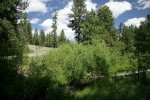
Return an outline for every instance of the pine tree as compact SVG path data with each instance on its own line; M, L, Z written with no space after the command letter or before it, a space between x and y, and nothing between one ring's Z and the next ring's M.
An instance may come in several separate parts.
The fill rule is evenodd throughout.
M106 32L104 30L102 31L103 27L99 24L99 19L95 11L93 9L92 11L87 13L86 15L86 19L83 23L82 27L83 27L82 31L83 37L83 41L82 39L83 44L93 44L93 40L96 40L98 42L99 41L100 43L101 39L99 38L102 38L102 32L103 34Z
M0 36L0 57L2 57L1 61L0 66L5 66L4 70L6 68L8 68L10 70L16 70L19 65L21 62L23 54L23 48L21 42L18 37L19 36L19 32L17 20L21 17L20 16L21 13L19 12L17 7L19 7L20 6L22 2L19 0L11 0L13 1L7 0L1 0L0 5ZM8 60L9 56L11 59L12 60ZM4 61L5 63L5 64L3 63ZM3 69L2 67L1 69ZM7 73L9 73L8 71Z
M124 26L122 22L119 24L118 33L120 35L121 35L123 31L123 28Z
M28 19L28 15L29 14L26 13L22 14L22 19L19 20L21 20L18 26L19 30L19 35L18 33L19 40L20 40L25 44L32 44L32 30L31 25Z
M121 35L120 39L125 45L125 46L124 50L125 48L124 52L127 53L134 53L135 49L134 44L134 37L135 33L134 35L135 28L136 27L132 26L127 27L129 26L124 26L122 33L122 37Z
M28 42L26 33L25 28L24 20L23 22L22 19L18 25L18 32L19 34L17 36L22 47L23 49L24 47L24 52L28 51L27 50L27 46L26 46Z
M46 38L45 42L46 40L45 45L47 47L53 47L53 35L50 33L49 32L46 36Z
M1 0L0 3L0 68L1 66L0 75L0 97L9 100L13 98L14 99L21 99L18 95L20 91L21 82L20 80L22 76L17 72L19 72L19 68L22 63L23 59L24 47L23 47L19 38L20 31L19 30L17 20L20 19L20 16L22 12L21 13L18 11L18 7L23 5L22 4L21 0ZM17 82L17 86L16 84Z
M39 40L40 46L44 46L45 44L45 34L44 30L42 30L40 31Z
M27 25L28 33L28 38L29 36L28 40L30 44L33 44L33 38L32 31L32 27L30 22L28 22L28 27Z
M39 47L39 39L38 32L37 28L35 28L34 35L33 39L34 45L38 45Z
M56 48L58 45L57 34L56 30L57 32L57 18L58 14L57 16L57 11L55 10L53 18L53 22L52 27L53 31L52 29L53 39L54 37L53 41L54 39L53 43L53 47Z
M59 43L62 44L66 43L66 37L63 29L62 29L59 40Z
M73 19L71 20L70 20L70 24L68 26L72 28L72 30L76 30L75 31L76 36L75 37L78 43L81 43L82 41L83 35L81 31L82 29L82 24L84 20L85 15L87 11L86 9L85 0L73 0L73 5L71 11L72 9L73 14L71 14L69 15L70 19Z
M104 6L102 7L97 10L97 14L99 18L100 22L100 24L105 26L105 27L108 31L112 31L114 28L114 18L112 13L110 9L108 8L110 7Z
M23 16L23 29L25 33L27 40L28 43L31 43L32 41L32 31L31 24L28 19L28 14L26 12Z
M116 30L114 26L114 18L112 13L110 9L108 8L110 7L104 6L100 8L97 10L97 15L99 18L99 25L102 25L100 26L105 28L106 31L107 29L107 34L104 34L104 37L103 37L108 46L112 47L113 46L115 45L115 42L117 38L116 34Z
M143 70L144 70L144 73L142 73L142 77L143 75L142 80L144 80L145 82L146 78L146 74L145 70L149 68L150 68L150 27L149 29L150 25L150 15L147 15L147 17L146 21L142 22L139 28L136 29L135 34L135 45L137 54L138 62L138 71Z
M86 14L85 18L86 18L82 25L83 29L82 27L83 40L82 40L84 44L94 44L91 42L97 42L95 41L100 42L104 41L108 44L107 45L112 47L115 43L116 39L116 33L115 33L116 31L114 27L114 19L112 13L109 9L108 7L104 6L100 8L96 11L92 10L92 11Z

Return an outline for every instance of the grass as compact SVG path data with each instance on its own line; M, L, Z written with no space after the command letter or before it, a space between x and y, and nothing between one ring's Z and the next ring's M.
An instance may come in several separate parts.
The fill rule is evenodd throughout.
M82 90L75 93L75 99L78 100L149 100L150 96L149 94L150 88L150 72L147 76L148 78L145 83L140 83L135 79L135 75L134 77L130 76L126 77L120 77L112 78L114 77L102 79L96 82L94 85L88 86Z
M49 51L53 50L53 48L45 47L38 46L32 45L28 45L30 50L30 53L28 55L31 57L39 56L47 54Z

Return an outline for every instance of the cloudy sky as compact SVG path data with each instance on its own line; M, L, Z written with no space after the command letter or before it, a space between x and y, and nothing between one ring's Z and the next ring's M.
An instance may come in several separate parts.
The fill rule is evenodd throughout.
M57 32L58 34L58 36L63 28L68 39L73 40L74 40L74 33L71 29L67 27L68 21L68 14L71 13L72 0L28 0L29 4L28 8L25 10L27 11L29 15L29 19L32 25L33 30L37 27L40 31L40 29L44 29L47 32L51 31L52 19L53 14L54 16L54 9L56 9L57 7L58 13L58 25L57 23L58 28ZM115 27L118 27L119 23L122 22L126 25L129 26L132 24L138 27L140 24L140 22L145 20L148 13L150 14L150 0L85 0L87 9L89 11L92 9L96 10L97 9L105 5L109 7L113 14L115 21Z

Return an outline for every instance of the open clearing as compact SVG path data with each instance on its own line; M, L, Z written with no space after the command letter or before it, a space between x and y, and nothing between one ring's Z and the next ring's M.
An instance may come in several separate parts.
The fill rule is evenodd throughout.
M30 57L34 57L44 55L48 53L49 51L53 50L53 48L45 47L38 46L32 45L28 45L30 50L30 53L27 55Z

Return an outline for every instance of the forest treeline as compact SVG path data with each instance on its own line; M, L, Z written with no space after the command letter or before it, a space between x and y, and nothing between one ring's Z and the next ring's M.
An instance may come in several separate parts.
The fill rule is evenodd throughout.
M33 33L32 34L32 29L30 21L29 23L28 15L27 13L23 13L22 16L22 18L17 21L20 21L18 25L20 30L20 32L22 28L22 33L19 38L22 38L23 44L30 44L39 46L54 47L54 48L58 47L58 46L63 44L70 43L70 41L66 38L65 33L63 29L62 29L59 37L57 33L56 34L57 28L57 13L53 18L53 24L51 28L54 29L50 32L48 33L44 33L46 32L42 29L40 30L39 31L36 27Z
M42 30L35 29L34 34L32 34L32 28L30 22L29 22L27 13L22 12L28 7L28 3L21 0L1 0L0 3L0 70L0 98L6 100L69 100L91 100L95 99L120 100L120 99L127 100L147 100L150 98L149 94L150 88L150 73L145 71L150 68L150 14L147 14L146 20L142 22L139 27L131 26L126 26L121 22L117 29L114 25L114 18L111 11L107 6L103 6L95 10L87 11L85 3L85 0L73 0L72 14L69 14L69 22L68 27L75 31L75 35L76 43L71 43L67 40L63 28L59 37L57 34L57 10L54 11L52 31L47 34ZM33 58L27 56L28 51L28 44L58 48L51 51L46 55ZM130 77L112 77L112 75L122 72L127 72L129 71L134 73ZM135 71L138 71L138 74L134 74ZM100 76L104 76L104 78L99 78Z

